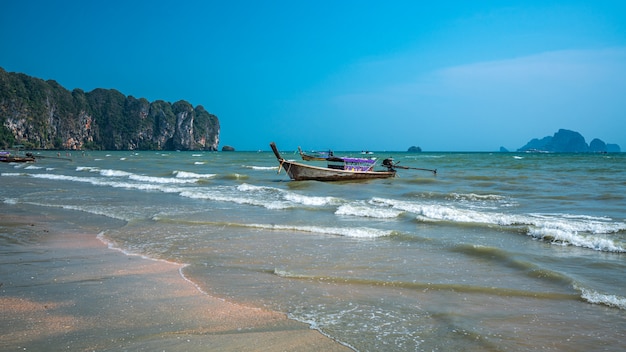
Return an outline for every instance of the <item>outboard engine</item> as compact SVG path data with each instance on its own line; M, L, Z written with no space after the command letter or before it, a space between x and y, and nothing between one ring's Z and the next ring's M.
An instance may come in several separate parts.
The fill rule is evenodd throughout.
M394 167L393 158L387 158L382 161L382 165L386 167L389 171L393 171L394 169Z

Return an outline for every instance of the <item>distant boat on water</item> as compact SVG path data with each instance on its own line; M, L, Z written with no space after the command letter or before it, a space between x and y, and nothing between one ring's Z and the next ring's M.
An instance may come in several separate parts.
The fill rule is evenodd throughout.
M306 154L306 153L302 151L301 147L299 145L298 149L299 153L300 154L302 159L306 161L322 161L326 160L330 157L333 157L334 155L332 151L324 152L315 152L315 154Z

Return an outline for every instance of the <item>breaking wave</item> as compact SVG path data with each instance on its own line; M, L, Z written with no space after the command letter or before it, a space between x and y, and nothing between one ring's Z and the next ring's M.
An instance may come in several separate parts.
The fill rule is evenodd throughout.
M401 201L392 199L374 198L368 203L374 206L414 214L418 220L428 222L468 223L501 226L507 228L526 228L526 234L534 238L548 241L555 244L570 245L602 251L622 253L626 252L625 244L611 237L611 235L626 230L626 223L613 221L612 219L601 217L581 216L566 214L507 214L499 212L492 212L461 208L449 205Z

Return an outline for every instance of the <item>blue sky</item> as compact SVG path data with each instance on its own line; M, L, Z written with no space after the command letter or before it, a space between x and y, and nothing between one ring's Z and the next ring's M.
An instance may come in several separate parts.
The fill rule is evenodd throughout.
M268 142L275 141L281 149L318 149L396 151L419 145L424 151L497 151L501 145L514 151L532 138L553 135L560 127L580 132L589 143L594 137L626 147L626 1L370 1L156 1L20 1L0 0L0 68L45 79L54 79L68 89L114 88L126 95L173 102L183 100L202 106L219 117L221 125L220 146L230 145L239 150L269 150Z

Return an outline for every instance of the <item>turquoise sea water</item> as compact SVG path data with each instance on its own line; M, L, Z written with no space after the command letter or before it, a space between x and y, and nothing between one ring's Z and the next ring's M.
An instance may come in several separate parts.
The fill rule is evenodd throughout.
M71 162L46 157L33 164L0 164L0 205L5 212L27 207L42 212L61 211L87 228L94 215L115 220L99 234L102 240L126 252L188 264L182 273L204 291L227 300L280 311L359 351L540 350L622 350L626 335L626 154L428 153L374 153L379 160L391 156L403 166L436 169L438 175L416 170L399 170L398 178L360 182L325 183L312 181L293 182L281 171L272 152L92 152L74 155ZM298 159L298 154L282 150L284 157Z

